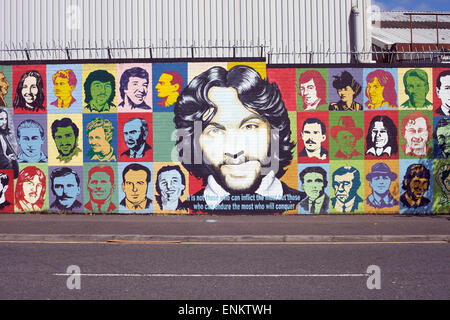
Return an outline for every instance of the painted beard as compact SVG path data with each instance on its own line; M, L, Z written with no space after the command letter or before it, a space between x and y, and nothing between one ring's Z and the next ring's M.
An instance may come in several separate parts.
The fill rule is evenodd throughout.
M73 147L69 150L69 152L65 154L58 148L58 151L60 155L65 156L71 155L75 149L76 147L77 149L77 143L75 143Z
M244 161L233 163L230 161L227 163L222 163L217 166L214 166L209 164L205 164L208 170L213 176L218 184L228 192L231 194L253 194L259 187L263 178L261 172L264 167L259 160L247 158L246 156Z

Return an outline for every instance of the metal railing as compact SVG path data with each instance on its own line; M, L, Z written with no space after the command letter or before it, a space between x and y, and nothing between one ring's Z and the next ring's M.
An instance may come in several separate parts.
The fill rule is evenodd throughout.
M415 46L412 51L400 51L380 49L374 46L372 50L359 52L349 51L331 51L273 52L270 47L265 45L201 46L142 46L138 47L130 46L113 46L61 47L47 42L46 46L37 47L33 45L0 45L0 60L6 61L11 60L25 60L29 61L38 60L118 59L135 59L184 58L266 58L267 63L271 64L296 63L308 64L335 63L371 63L375 62L382 63L407 62L450 62L450 50L431 45Z

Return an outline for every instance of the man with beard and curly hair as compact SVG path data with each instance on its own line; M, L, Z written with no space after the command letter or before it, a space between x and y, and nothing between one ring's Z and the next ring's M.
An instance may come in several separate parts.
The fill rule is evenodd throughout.
M177 141L176 145L179 159L190 173L203 181L203 189L188 198L187 206L195 211L222 213L281 213L287 210L294 210L305 195L280 181L285 172L285 167L291 163L294 144L290 140L291 133L289 117L277 85L266 81L251 67L238 65L228 71L220 67L213 67L194 78L181 93L174 107Z

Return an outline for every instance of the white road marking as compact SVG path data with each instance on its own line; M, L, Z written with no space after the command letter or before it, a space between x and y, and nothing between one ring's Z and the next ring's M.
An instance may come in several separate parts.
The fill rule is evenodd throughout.
M159 273L151 274L113 274L109 273L99 274L88 273L84 274L66 273L55 273L54 276L65 276L67 277L72 276L95 277L231 277L270 277L274 278L281 277L366 277L370 274L306 274L157 274Z

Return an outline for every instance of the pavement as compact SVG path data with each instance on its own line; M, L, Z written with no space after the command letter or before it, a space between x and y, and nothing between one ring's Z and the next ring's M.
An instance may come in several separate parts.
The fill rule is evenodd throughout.
M350 242L383 242L404 241L408 242L433 241L443 241L450 242L450 215L425 215L421 216L401 215L265 215L235 215L231 216L217 215L71 215L45 214L0 214L0 241L22 241L89 242L161 242L165 243L176 242Z

